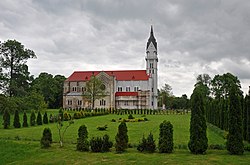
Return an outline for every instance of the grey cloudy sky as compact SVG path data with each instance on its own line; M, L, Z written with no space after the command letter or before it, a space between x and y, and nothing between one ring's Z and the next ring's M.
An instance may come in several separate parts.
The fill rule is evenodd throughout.
M230 72L239 77L244 92L248 91L250 83L250 0L125 0L35 0L0 0L0 40L15 39L21 42L26 47L35 51L37 58L28 61L30 73L36 76L41 72L47 72L53 74L61 74L67 77L75 70L108 70L145 69L145 49L150 29L150 25L153 24L155 36L158 43L159 67L159 88L165 83L172 86L174 95L179 96L185 93L189 96L192 92L196 80L196 76L203 73L207 73L212 77L216 74L221 74Z

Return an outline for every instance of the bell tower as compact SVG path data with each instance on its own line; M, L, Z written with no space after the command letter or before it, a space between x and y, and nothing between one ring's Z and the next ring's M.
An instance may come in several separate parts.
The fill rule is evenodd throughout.
M149 37L146 48L146 59L145 57L146 63L146 68L147 74L149 74L152 80L151 85L150 98L151 96L151 106L149 106L153 109L157 109L158 88L158 74L157 76L158 68L158 59L157 48L157 44L156 40L154 36L153 30L153 26L151 25L150 37Z

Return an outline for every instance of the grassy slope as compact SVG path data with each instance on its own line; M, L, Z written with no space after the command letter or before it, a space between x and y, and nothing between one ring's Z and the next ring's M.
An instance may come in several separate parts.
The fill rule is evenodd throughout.
M8 163L15 164L161 164L165 163L172 164L247 164L250 160L250 153L246 152L243 156L229 156L226 150L221 151L209 150L206 155L193 155L187 150L174 149L176 150L173 154L161 154L157 153L151 154L147 154L139 153L136 148L128 149L128 152L121 154L115 154L113 147L113 152L107 153L90 153L92 152L83 153L75 151L75 144L77 137L77 131L80 125L84 123L87 127L89 132L89 137L102 135L106 133L110 135L111 140L113 140L117 132L118 122L111 122L111 119L117 119L121 117L127 117L127 115L105 115L107 116L102 116L87 118L76 120L74 124L69 128L65 135L65 140L66 142L64 148L59 148L58 140L59 140L56 124L52 124L18 129L11 128L6 130L1 127L0 130L0 164L4 164ZM187 145L189 138L189 127L190 115L148 115L149 122L131 123L127 123L128 128L129 140L132 145L138 144L143 134L147 135L151 131L154 135L156 142L158 142L159 124L164 120L170 120L174 126L174 142L176 146L181 145ZM41 137L44 127L50 127L52 130L54 143L49 150L41 149L39 141ZM225 141L217 134L208 129L208 138L210 144L224 144ZM108 131L99 131L95 128L106 124L108 125ZM19 136L21 140L17 141L12 140L17 136ZM141 115L135 115L133 116L141 117ZM2 122L2 115L1 117L0 122Z
M175 145L187 145L189 138L189 127L190 115L149 115L146 117L150 120L147 122L127 123L129 139L130 143L133 145L137 144L141 138L143 134L147 136L151 131L153 134L155 139L158 139L159 130L159 126L162 121L167 120L171 121L174 127L174 141ZM105 134L108 134L113 142L115 137L119 123L117 122L111 122L111 119L117 119L121 117L126 118L128 115L107 115L105 116L100 116L81 119L75 120L74 124L70 126L65 135L65 142L70 143L75 143L77 138L77 132L80 125L84 124L87 126L89 134L89 138L96 136L101 136ZM39 141L41 137L43 129L48 126L52 131L53 141L58 142L59 140L58 131L55 123L46 125L25 128L17 129L11 128L13 129L0 129L1 135L0 133L0 138L5 139L14 139L18 136L22 140L26 140ZM212 131L208 130L208 134L209 144L224 144L224 140L218 135ZM102 126L106 124L108 125L107 131L98 131L96 126ZM141 117L141 115L133 115L136 117ZM64 122L64 125L67 125L67 122Z

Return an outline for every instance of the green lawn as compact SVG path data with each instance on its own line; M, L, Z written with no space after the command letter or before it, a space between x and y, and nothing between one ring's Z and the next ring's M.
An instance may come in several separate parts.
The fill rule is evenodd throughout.
M129 148L127 152L123 154L116 154L113 147L112 152L106 153L92 153L90 152L84 153L76 151L75 147L76 147L77 132L80 125L84 124L87 126L89 134L89 139L94 136L101 136L105 134L108 134L113 142L118 129L119 122L111 122L112 119L127 118L127 115L117 115L111 114L109 115L92 117L75 120L75 122L68 130L65 135L65 144L63 148L59 148L59 138L56 124L50 124L39 126L16 129L13 128L7 129L0 128L0 156L1 154L0 164L4 164L8 163L15 164L243 164L250 161L250 152L245 152L244 156L230 156L226 150L219 151L217 150L208 150L206 155L193 155L186 149L189 138L189 130L190 114L180 115L146 115L149 121L145 122L139 122L127 123L129 139L129 143L133 146L137 145L143 134L147 136L152 131L157 144L158 142L159 126L162 121L167 120L171 121L174 127L174 138L175 150L173 154L158 154L160 153L148 154L140 153L135 149L137 147ZM44 127L48 127L52 130L53 142L52 146L49 150L44 149L40 149L40 141ZM209 142L209 144L217 144L224 145L225 141L221 136L209 129L207 131ZM107 131L101 131L97 130L97 126L102 126L104 125L108 125ZM47 114L57 113L58 111L53 110ZM141 115L132 115L136 117L141 117ZM67 121L63 123L67 126ZM0 122L2 122L2 115L1 117ZM21 114L19 118L23 118ZM12 119L10 123L14 123ZM181 149L177 149L181 146Z
M150 120L146 122L133 122L127 123L129 139L129 141L132 145L136 145L139 141L142 138L143 134L147 136L151 131L153 134L155 139L158 139L159 130L159 126L161 122L165 120L169 120L173 124L174 134L174 145L187 145L189 138L189 129L190 115L147 115L146 117ZM77 132L80 125L84 124L87 126L89 134L89 138L96 136L102 136L107 133L113 141L117 132L119 122L111 122L112 119L127 118L127 115L116 115L112 114L110 115L92 117L81 119L75 120L73 125L70 126L65 135L65 142L70 143L76 143L77 136ZM46 124L39 126L17 129L13 128L9 129L0 129L1 132L0 137L2 139L17 139L26 140L39 141L41 137L43 129L47 127L51 128L54 143L59 141L58 131L56 125L56 124ZM207 132L208 134L209 144L224 144L224 139L217 134L212 131L208 130ZM108 128L107 131L101 131L97 130L97 126L103 126L107 124ZM134 115L134 117L141 117L141 115ZM68 124L67 122L64 122L64 126Z
M40 149L39 143L36 142L0 140L0 156L1 154L0 164L23 164L27 165L40 164L93 164L117 164L121 165L126 164L128 165L133 164L157 164L183 164L187 165L200 164L236 164L249 164L250 160L250 152L245 152L244 155L238 156L229 155L226 150L208 150L206 155L195 155L191 154L188 150L177 149L171 154L163 154L155 153L151 154L145 153L139 153L135 148L131 148L126 152L122 154L117 154L113 151L108 153L99 153L83 152L79 152L75 150L75 145L69 144L62 148L58 148L58 144L53 144L50 149Z

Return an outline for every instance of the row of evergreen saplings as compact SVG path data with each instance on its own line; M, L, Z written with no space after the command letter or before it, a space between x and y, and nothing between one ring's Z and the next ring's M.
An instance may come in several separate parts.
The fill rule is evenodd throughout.
M66 112L64 112L60 109L58 115L54 115L50 114L49 119L46 111L43 115L43 117L40 111L39 110L36 117L36 115L34 111L31 112L30 119L30 126L40 125L45 124L57 122L60 117L60 120L63 119L63 121L67 121L73 119L77 119L94 116L106 115L108 113L106 112L85 112L81 111L76 113L74 113L73 118L72 118L70 113ZM5 109L3 116L3 123L4 129L6 129L10 127L10 113L6 110ZM16 128L21 128L21 125L19 115L19 111L15 109L13 125L15 129ZM28 122L28 118L26 112L24 112L23 115L23 120L22 127L27 127L29 126Z
M37 118L36 116L34 110L31 114L30 119L30 125L33 126L37 125L48 124L49 122L48 117L46 112L44 113L43 118L39 110L38 113ZM10 124L10 116L9 112L5 110L3 116L3 121L4 129L5 129L9 128ZM19 114L18 110L15 110L14 117L14 119L13 124L14 128L21 128L20 117L19 119ZM22 126L24 127L28 127L28 120L26 112L24 112L23 117L23 121Z

